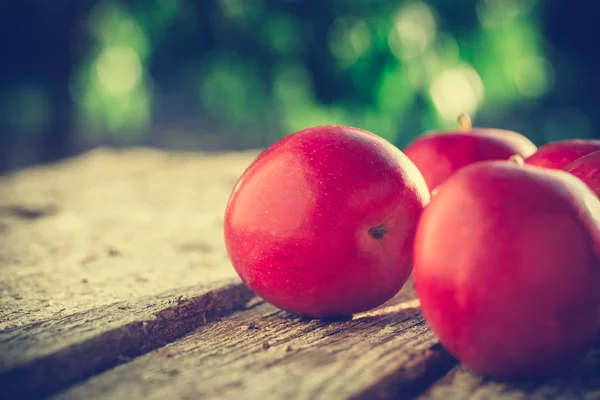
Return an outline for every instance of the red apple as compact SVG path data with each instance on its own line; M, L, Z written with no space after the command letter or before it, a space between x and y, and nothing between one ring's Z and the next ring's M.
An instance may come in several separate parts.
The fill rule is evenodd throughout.
M479 161L492 160L505 160L514 155L518 155L524 158L529 156L536 151L536 147L531 141L521 134L512 131L486 128L479 128L473 129L467 116L461 115L458 120L462 130L455 132L434 132L425 134L417 138L404 149L405 154L411 159L421 172L430 189L433 190L455 172L461 168Z
M596 151L580 158L572 162L563 169L581 180L598 196L600 196L600 151Z
M333 126L319 126L297 132L282 139L263 152L246 170L233 190L225 215L225 242L232 264L244 283L266 301L286 311L307 317L339 317L371 309L390 299L404 284L412 270L412 248L417 222L430 197L428 189L419 171L403 153L387 141L371 133L351 127Z
M459 360L478 373L494 378L513 379L541 377L557 373L573 364L592 347L599 329L600 305L600 200L579 180L568 173L498 161L487 161L463 168L445 182L425 210L417 229L414 254L414 280L424 316L444 347Z
M552 142L540 147L533 155L525 159L526 164L552 169L562 169L568 164L590 153L600 150L600 140L586 139L571 139Z

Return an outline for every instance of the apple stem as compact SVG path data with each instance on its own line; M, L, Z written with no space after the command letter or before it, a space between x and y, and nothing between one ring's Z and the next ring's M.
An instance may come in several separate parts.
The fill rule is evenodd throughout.
M459 115L457 119L460 131L465 132L471 131L472 129L472 123L471 119L468 114L464 113L463 113Z
M519 165L519 166L523 166L525 163L523 157L517 154L515 154L508 158L508 160L509 162L513 162Z

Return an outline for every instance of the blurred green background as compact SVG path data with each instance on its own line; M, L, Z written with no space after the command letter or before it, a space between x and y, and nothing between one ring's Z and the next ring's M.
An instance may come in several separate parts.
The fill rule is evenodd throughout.
M373 131L401 147L425 130L453 128L458 113L469 112L477 125L519 130L538 144L570 137L597 137L600 126L597 95L600 85L600 61L597 22L600 15L594 1L532 0L413 0L403 1L369 0L274 1L260 0L133 0L73 1L31 0L19 2L3 1L0 7L0 171L59 159L99 145L122 146L144 145L170 149L207 151L263 147L296 130L319 124L346 124Z

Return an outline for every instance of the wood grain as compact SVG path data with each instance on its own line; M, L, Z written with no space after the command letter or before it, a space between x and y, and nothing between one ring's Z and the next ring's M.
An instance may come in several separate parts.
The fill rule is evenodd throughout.
M0 333L0 393L11 394L10 398L28 398L48 395L78 381L151 350L163 346L200 326L232 311L243 307L254 295L237 280L228 280L207 285L192 287L161 295L121 302L17 329Z
M445 377L435 384L417 399L422 400L473 399L523 400L528 399L548 400L559 399L584 399L595 400L600 399L600 340L594 349L577 365L560 377L544 381L521 383L507 383L484 378L472 372L463 365L457 366Z
M199 284L236 275L226 257L222 236L223 215L228 197L239 176L258 153L254 151L223 154L171 153L148 149L118 150L99 149L60 163L28 168L0 178L0 331L56 318L60 319L70 314L135 297L157 294L183 286Z
M147 399L171 399L192 398L215 399L318 399L371 398L393 398L419 392L429 383L439 377L456 363L439 345L427 327L413 300L405 308L398 301L386 308L357 315L351 319L331 321L300 319L261 302L248 309L206 326L169 345L140 357L129 363L106 372L55 397L61 399L99 398L108 399L142 398ZM413 296L400 294L397 299Z
M214 399L400 399L417 397L421 399L600 399L600 344L572 371L551 381L510 384L482 378L457 363L440 345L423 320L411 281L386 305L346 320L310 320L294 317L258 300L239 280L227 259L222 237L223 212L232 187L248 164L258 155L257 151L223 154L178 154L146 149L120 151L100 149L57 164L26 169L0 178L0 399L52 397L63 399L199 398Z

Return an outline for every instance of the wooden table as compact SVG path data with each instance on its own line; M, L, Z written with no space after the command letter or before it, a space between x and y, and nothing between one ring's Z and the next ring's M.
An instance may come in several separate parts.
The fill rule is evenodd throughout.
M246 166L259 154L255 151L223 154L175 154L146 149L119 151L99 149L59 164L30 168L0 178L0 399L52 397L62 399L317 399L409 398L430 399L555 399L600 399L600 345L569 373L549 381L509 384L483 379L461 366L442 348L425 323L410 282L393 300L376 310L335 321L307 320L291 316L261 301L240 283L227 259L222 238L223 212L231 189Z

